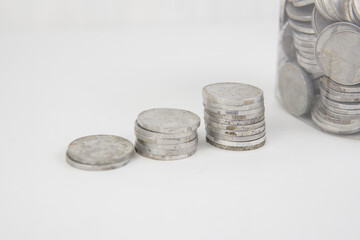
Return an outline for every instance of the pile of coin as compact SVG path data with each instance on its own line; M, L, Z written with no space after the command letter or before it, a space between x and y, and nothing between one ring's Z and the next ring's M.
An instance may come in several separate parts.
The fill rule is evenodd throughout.
M117 136L107 135L94 135L80 138L73 141L68 147L66 155L66 159L69 164L74 167L85 170L91 170L96 171L113 169L121 167L127 164L130 160L133 154L134 150L133 144L129 141L123 138Z
M359 125L360 117L359 113L360 55L360 30L358 26L360 22L360 1L354 0L282 0L281 18L281 61L279 65L279 84L278 88L284 105L289 112L297 116L305 115L311 111L311 117L318 126L325 131L340 134L349 134L359 132ZM319 99L315 96L320 93Z
M329 78L327 77L322 77L320 85L320 98L315 105L312 112L312 119L322 130L337 134L351 134L360 132L360 84L350 86L337 83Z
M136 139L135 146L136 152L145 157L158 160L176 160L186 158L192 155L196 152L198 144L197 130L200 125L200 118L195 114L186 110L163 108L153 109L147 110L139 114L135 123L135 133Z
M252 150L262 147L265 143L266 137L264 112L265 114L263 91L256 87L250 85L238 83L216 83L204 87L202 92L204 109L204 116L207 136L206 137L207 142L216 147L227 150L239 151Z

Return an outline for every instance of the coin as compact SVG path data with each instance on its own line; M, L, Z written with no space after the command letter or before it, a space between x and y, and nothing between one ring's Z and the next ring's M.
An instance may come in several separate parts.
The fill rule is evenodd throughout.
M242 111L255 110L260 108L264 106L264 101L262 100L257 102L253 104L248 105L236 106L231 105L219 104L213 102L207 101L205 98L203 101L203 105L205 108L214 109L219 109L225 111Z
M279 76L279 88L282 99L287 110L293 115L300 116L306 113L310 110L311 106L314 96L313 87L310 79L309 78L308 74L303 71L299 66L294 63L287 63L280 69Z
M263 100L263 91L256 87L250 85L238 83L230 82L225 83L217 83L208 85L203 88L203 98L204 100L220 104L239 106L240 105L251 105L255 103L259 102Z
M165 140L170 139L178 139L187 138L192 136L197 133L195 132L197 131L192 131L184 133L172 133L174 134L167 133L163 133L153 132L145 129L139 125L137 121L135 123L135 128L134 126L135 133L141 134L142 135L146 137Z
M207 109L203 110L209 115L216 118L232 120L251 120L255 118L259 118L263 116L264 114L264 108L255 113L249 114L239 115L221 114L215 113Z
M209 121L215 122L220 124L236 126L244 126L254 124L260 122L264 120L264 115L259 116L259 117L247 120L235 120L225 119L214 117L210 115L206 112L204 112L204 117L205 121Z
M236 130L223 130L212 126L207 124L206 126L206 130L208 130L211 132L213 132L220 135L237 136L243 137L246 136L252 136L258 134L259 134L265 131L265 124L256 129L252 130L240 130L242 131Z
M156 160L165 161L172 161L184 159L189 157L195 154L196 152L196 150L180 155L158 155L151 153L150 153L147 151L142 151L141 149L137 148L135 148L136 152L142 156L148 158Z
M195 114L186 110L165 108L159 108L147 110L139 114L137 120L138 124L143 128L154 132L163 133L185 133L197 130L200 125L200 118Z
M66 158L67 162L71 165L78 168L86 170L104 170L117 168L123 166L129 162L131 157L133 153L133 144L127 140L123 138L117 136L107 135L94 135L77 139L70 144L67 151Z
M236 142L221 140L216 139L211 136L208 135L206 138L207 142L219 148L227 150L244 151L249 150L253 150L262 147L265 143L266 138L265 136L259 139L249 142Z
M292 4L287 4L286 7L286 12L289 17L290 18L294 20L301 21L311 21L312 17L312 13L314 8L314 5L313 4L302 6L304 7L296 7Z
M263 126L265 126L265 121L263 120L257 123L250 124L246 125L239 126L233 125L219 124L221 123L214 122L208 119L206 121L206 126L208 126L219 129L223 130L232 131L246 131L255 130Z
M296 57L296 51L294 43L293 32L292 27L291 29L290 25L288 21L284 26L281 32L281 44L284 55L286 56L288 60L294 60Z
M193 140L197 137L197 133L195 132L193 132L189 135L184 137L168 136L168 138L165 138L151 137L143 135L140 133L136 131L135 130L135 135L138 141L145 142L150 144L169 145L176 144L180 144L188 142Z
M197 147L197 139L195 140L191 146L186 148L180 149L167 149L153 148L153 146L147 146L142 144L138 142L135 143L135 147L138 153L139 152L149 154L153 154L159 156L178 156L176 155L182 156L192 152L196 151Z
M360 95L360 84L351 86L339 84L327 77L323 77L322 79L321 77L321 83L327 88L333 89L333 90L345 93L359 93Z
M356 25L349 23L335 23L325 28L320 34L316 46L315 56L318 62L325 74L338 83L345 85L355 85L360 83L360 60L359 56L360 52L359 44L360 40L360 30Z
M289 19L290 26L295 30L302 33L311 34L315 34L315 30L313 28L311 23L309 22L304 22L298 21L291 19Z
M196 137L192 140L184 143L168 144L162 144L152 143L145 141L142 140L138 138L136 139L136 143L138 143L150 149L169 150L182 150L187 149L191 147L195 147L196 148L198 144L198 138Z

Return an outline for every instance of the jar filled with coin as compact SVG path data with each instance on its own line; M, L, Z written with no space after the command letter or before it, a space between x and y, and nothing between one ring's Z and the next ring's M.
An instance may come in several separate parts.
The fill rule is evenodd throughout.
M360 0L281 0L280 23L280 40L278 74L278 96L285 109L293 115L311 119L316 126L326 132L347 135L360 133Z

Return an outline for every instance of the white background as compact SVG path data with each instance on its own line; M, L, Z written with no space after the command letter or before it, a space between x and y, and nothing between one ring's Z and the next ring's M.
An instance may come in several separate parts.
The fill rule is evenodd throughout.
M275 99L278 20L278 2L274 0L252 1L218 0L170 0L82 1L0 0L0 150L1 155L0 178L0 239L45 239L154 239L158 240L217 239L351 240L360 239L360 199L359 186L360 174L359 141L326 134L287 114ZM221 81L235 81L253 84L264 90L266 106L267 144L259 150L247 152L232 152L220 150L205 143L204 124L199 130L200 141L198 151L192 158L173 162L161 162L147 159L136 155L128 165L120 169L102 172L89 172L76 169L67 165L64 158L67 145L76 138L92 134L116 134L134 141L133 125L138 113L146 109L158 107L172 107L190 110L202 116L201 90L204 85Z

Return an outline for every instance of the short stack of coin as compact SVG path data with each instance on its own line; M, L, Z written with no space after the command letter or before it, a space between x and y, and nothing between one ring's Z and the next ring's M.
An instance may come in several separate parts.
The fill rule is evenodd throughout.
M252 150L262 147L265 143L266 137L264 112L265 114L263 91L256 87L250 85L238 83L216 83L204 87L202 92L204 108L204 116L206 127L207 136L206 138L207 142L216 147L227 150L240 151Z
M320 85L320 98L313 108L312 116L313 121L324 131L338 134L351 134L360 132L360 84L350 86L337 83L329 78L327 77L322 77Z
M145 157L157 160L166 160L164 161L176 160L186 158L195 154L198 144L197 130L200 125L200 118L195 114L186 110L163 108L159 108L157 109L153 109L147 110L139 114L135 124L135 133L136 137L135 148L139 154Z
M66 161L72 166L79 169L97 171L119 168L125 165L130 161L134 151L134 147L132 143L126 139L117 136L109 135L95 135L91 136L88 136L77 139L70 143L66 155Z

